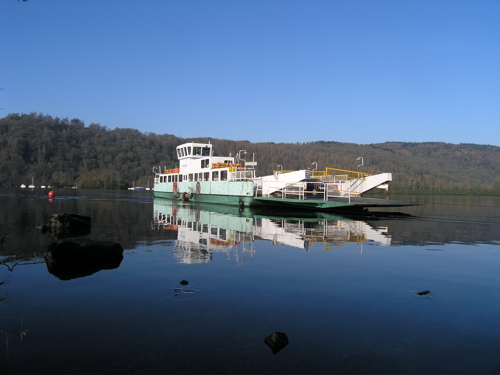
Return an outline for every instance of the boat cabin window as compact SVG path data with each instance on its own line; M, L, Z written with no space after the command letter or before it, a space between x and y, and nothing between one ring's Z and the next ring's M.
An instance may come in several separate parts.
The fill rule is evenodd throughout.
M187 181L193 181L193 174L191 174L193 173L189 174L189 180Z
M179 176L179 181L177 182L182 182L183 180L183 175L179 175L178 178Z
M202 148L200 147L194 147L193 150L193 152L194 150L193 155L197 156L201 156L202 155L201 151L202 153Z
M209 181L209 172L204 172L204 181Z
M189 145L186 149L186 154L187 156L191 156L192 154L192 149Z
M171 180L172 176L170 175L168 175L167 178L167 182L173 182Z
M226 170L222 170L220 176L221 174L221 181L226 181L228 178L228 171Z
M201 168L208 168L209 166L209 159L202 159L201 162Z
M205 156L210 156L210 147L204 147L202 151L202 155Z
M212 181L218 181L219 179L219 172L217 171L213 171L212 174Z

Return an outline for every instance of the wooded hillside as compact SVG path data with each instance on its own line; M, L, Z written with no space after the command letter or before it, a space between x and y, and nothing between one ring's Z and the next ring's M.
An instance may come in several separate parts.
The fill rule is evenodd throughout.
M23 183L27 185L34 179L36 185L49 185L53 187L76 186L83 188L126 188L133 185L152 186L152 166L171 168L176 166L175 148L178 144L188 141L209 141L205 138L180 138L170 134L141 133L134 129L109 129L98 124L86 125L79 119L62 119L36 113L19 115L12 114L0 119L0 184L18 186ZM388 142L380 144L362 145L329 141L290 144L284 143L256 143L218 139L210 139L218 155L234 155L241 150L247 150L245 159L250 162L254 156L258 163L257 174L269 174L280 165L286 170L315 167L314 161L320 170L329 167L374 173L393 172L392 192L422 193L500 194L500 147L488 145L465 144ZM363 157L364 165L358 169L360 162L357 157ZM166 126L165 133L170 130Z

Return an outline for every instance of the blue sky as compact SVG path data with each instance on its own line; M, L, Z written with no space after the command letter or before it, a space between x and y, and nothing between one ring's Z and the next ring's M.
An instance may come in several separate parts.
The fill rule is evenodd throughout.
M1 0L0 8L0 114L38 112L62 118L79 118L87 124L96 123L112 128L134 128L143 132L166 133L184 137L207 137L260 142L310 142L320 140L368 144L389 141L500 144L500 0L380 0L170 0Z

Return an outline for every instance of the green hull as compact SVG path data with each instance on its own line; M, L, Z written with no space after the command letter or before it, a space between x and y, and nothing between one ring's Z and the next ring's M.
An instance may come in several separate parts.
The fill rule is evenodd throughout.
M211 194L199 194L201 195L192 194L188 201L200 203L205 203L220 204L246 207L251 205L254 198L246 196L217 195ZM170 192L164 192L154 191L154 197L160 198L164 198L174 200L178 200L183 201L183 195L175 196Z
M353 204L346 202L331 201L317 200L307 200L274 198L262 197L255 197L253 203L254 206L278 206L292 208L298 208L316 210L329 210L336 209L344 207L350 207L354 206Z
M348 198L342 197L332 198L327 201L319 199L310 199L304 200L288 198L255 197L251 196L215 194L191 194L190 198L186 195L180 194L175 195L171 192L154 191L154 196L158 198L164 198L174 200L182 200L200 203L221 204L225 205L238 206L239 208L248 207L260 208L271 207L279 207L289 209L312 210L317 211L352 210L357 210L370 207L398 207L415 205L414 203L408 202L401 202L382 199L357 197Z

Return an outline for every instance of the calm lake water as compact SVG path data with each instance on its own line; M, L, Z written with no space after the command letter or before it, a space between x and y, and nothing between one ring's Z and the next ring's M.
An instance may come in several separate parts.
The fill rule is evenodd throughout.
M348 217L336 215L288 215L283 212L239 212L231 207L185 205L152 198L148 192L71 190L55 190L57 196L49 201L46 190L10 189L0 189L0 238L5 237L0 246L0 373L61 374L133 373L262 374L487 374L500 373L500 197L396 196L391 199L426 203L421 206ZM124 249L122 261L113 269L67 269L65 281L50 272L43 257L54 238L35 229L48 221L52 214L65 212L91 216L92 226L87 238L120 242Z

